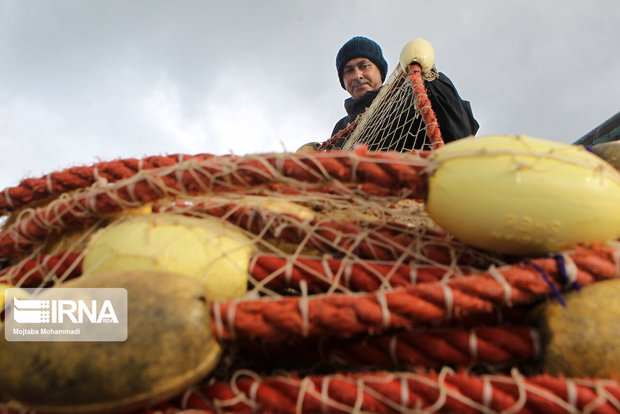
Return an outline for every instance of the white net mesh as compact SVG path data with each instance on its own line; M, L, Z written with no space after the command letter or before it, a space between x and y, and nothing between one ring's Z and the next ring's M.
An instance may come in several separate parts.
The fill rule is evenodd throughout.
M371 105L361 117L356 127L346 140L342 150L350 150L359 144L366 144L370 150L393 151L427 150L431 149L431 143L426 131L426 126L422 120L421 111L417 108L410 78L398 64Z

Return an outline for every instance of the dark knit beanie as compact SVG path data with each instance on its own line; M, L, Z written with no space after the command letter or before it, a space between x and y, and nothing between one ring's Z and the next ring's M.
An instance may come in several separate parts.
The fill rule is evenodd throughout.
M342 46L337 55L336 63L339 79L342 87L346 90L343 79L343 72L345 64L350 60L356 58L367 58L377 66L381 74L382 81L385 81L388 65L383 56L380 46L374 41L362 36L356 36L351 39Z

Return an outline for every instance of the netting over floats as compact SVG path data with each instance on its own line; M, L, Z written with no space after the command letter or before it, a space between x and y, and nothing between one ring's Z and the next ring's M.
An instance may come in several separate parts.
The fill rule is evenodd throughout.
M339 141L343 141L342 150L350 150L360 144L365 144L370 150L393 151L432 150L443 146L443 142L440 129L423 81L438 76L436 70L428 74L423 74L419 65L412 64L409 73L404 72L399 64L388 78L381 90L368 109L351 124L322 145L321 149L329 149L331 145Z
M562 290L619 276L618 245L584 247L546 258L510 260L466 246L439 229L426 214L422 202L426 192L427 153L375 153L360 149L350 152L264 154L243 156L181 155L115 161L61 171L5 190L0 198L5 224L0 236L1 281L19 286L60 286L64 280L80 277L86 245L94 232L144 214L171 214L218 218L247 236L255 251L248 264L248 293L242 300L213 302L211 306L213 331L227 353L214 372L197 385L157 408L173 411L194 408L211 412L292 411L307 412L400 412L405 411L466 412L620 412L620 387L615 381L552 377L536 371L542 345L536 327L525 325L522 316L535 304Z

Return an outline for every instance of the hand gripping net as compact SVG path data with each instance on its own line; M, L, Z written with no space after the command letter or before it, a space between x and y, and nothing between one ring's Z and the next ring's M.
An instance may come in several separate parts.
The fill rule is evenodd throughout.
M66 170L24 182L1 193L4 227L0 233L1 281L18 286L60 286L64 280L80 277L85 247L94 231L128 219L136 211L219 218L248 236L255 250L248 264L249 291L242 300L211 302L213 331L226 353L215 371L179 396L151 409L174 412L191 408L210 412L546 412L620 412L620 385L613 380L554 377L536 371L542 345L536 328L524 324L522 315L537 303L561 294L561 290L617 277L619 264L617 245L583 247L547 258L510 260L466 246L442 231L427 215L421 201L426 193L427 153L369 152L362 148L349 152L288 153L239 156L183 155L114 161ZM285 209L263 202L276 200L287 204Z
M372 151L393 151L432 150L443 146L443 141L440 130L425 87L424 79L431 80L439 74L435 71L428 74L423 74L419 65L414 63L410 66L409 73L405 73L398 64L369 108L345 129L337 133L322 145L319 149L330 149L334 143L344 141L343 150L352 150L356 145L364 144Z

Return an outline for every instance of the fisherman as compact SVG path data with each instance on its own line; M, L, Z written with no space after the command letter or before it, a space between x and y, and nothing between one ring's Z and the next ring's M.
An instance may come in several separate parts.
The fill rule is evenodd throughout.
M336 66L341 86L352 96L343 102L348 115L337 122L331 136L345 128L367 109L378 94L386 77L388 65L383 56L380 46L372 40L361 36L356 36L345 43L338 52L336 59ZM473 115L470 103L461 99L455 87L446 75L435 70L429 80L425 80L425 84L443 139L445 143L476 134L479 126ZM422 144L412 143L410 148L403 144L396 150L403 150L420 149ZM341 139L331 144L329 149L341 149L346 139ZM389 149L394 149L388 143Z

